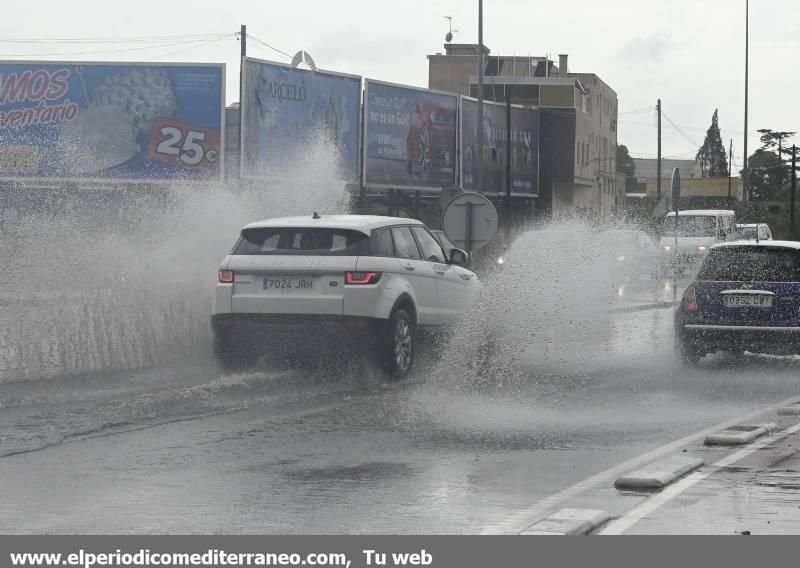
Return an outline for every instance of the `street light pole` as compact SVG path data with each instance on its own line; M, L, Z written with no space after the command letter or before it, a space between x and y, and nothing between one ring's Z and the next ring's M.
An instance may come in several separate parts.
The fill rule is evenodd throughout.
M749 88L749 0L746 0L746 18L745 55L745 102L744 125L744 153L743 157L744 163L743 172L744 192L749 202L751 199L751 188L748 169L748 120Z
M797 175L796 166L797 168L797 146L793 144L792 151L792 161L791 184L790 213L790 238L795 239L795 201L796 197Z
M483 0L478 0L478 92L477 133L477 152L475 180L473 180L473 190L482 193L484 189L483 182L483 163L484 141L483 122L484 110L483 106L484 86L483 30Z

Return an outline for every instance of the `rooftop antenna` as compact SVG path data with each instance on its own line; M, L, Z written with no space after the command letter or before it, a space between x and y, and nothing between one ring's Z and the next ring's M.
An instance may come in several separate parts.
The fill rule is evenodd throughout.
M455 33L458 33L459 29L454 29L452 23L453 17L449 16L444 16L444 18L448 20L449 24L449 31L446 35L445 38L446 42L450 43L453 39Z

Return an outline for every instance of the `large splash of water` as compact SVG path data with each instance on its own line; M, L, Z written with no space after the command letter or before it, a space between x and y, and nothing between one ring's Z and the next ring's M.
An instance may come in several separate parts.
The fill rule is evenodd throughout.
M330 146L321 141L299 157L290 177L262 182L231 183L208 186L181 186L158 190L129 187L121 190L125 196L110 196L106 190L68 192L56 213L24 215L14 226L5 228L0 249L0 382L27 380L87 372L117 370L174 364L208 357L210 338L208 319L218 263L235 241L242 225L263 218L319 212L346 213L347 199L343 183L338 182L337 156Z

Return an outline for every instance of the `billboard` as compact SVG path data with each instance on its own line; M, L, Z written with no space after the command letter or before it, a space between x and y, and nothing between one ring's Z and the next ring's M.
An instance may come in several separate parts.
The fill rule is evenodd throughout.
M367 80L365 94L364 185L372 187L422 189L439 189L455 183L456 169L456 145L458 96L434 91Z
M278 177L296 174L290 170L299 162L298 157L307 152L317 141L326 141L335 147L338 157L339 178L346 181L357 182L358 172L361 96L361 78L358 76L294 68L286 65L245 57L243 65L243 117L241 137L242 148L241 173L242 177Z
M178 64L41 62L0 62L0 179L75 181L127 181L219 180L222 176L222 149L225 72L224 64Z
M506 193L507 106L501 103L484 102L484 147L482 153L477 151L478 104L476 99L461 97L461 133L462 187L468 191L478 191L473 177L477 169L477 159L482 155L484 186L484 194ZM539 110L533 108L511 105L511 194L530 196L539 194Z

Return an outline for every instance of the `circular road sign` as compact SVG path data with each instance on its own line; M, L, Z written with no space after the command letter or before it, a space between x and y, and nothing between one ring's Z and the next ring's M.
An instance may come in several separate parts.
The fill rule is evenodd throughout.
M453 198L446 206L443 212L441 222L442 228L449 240L459 247L469 252L479 250L490 243L498 230L498 214L492 202L481 194L473 193L464 193Z

